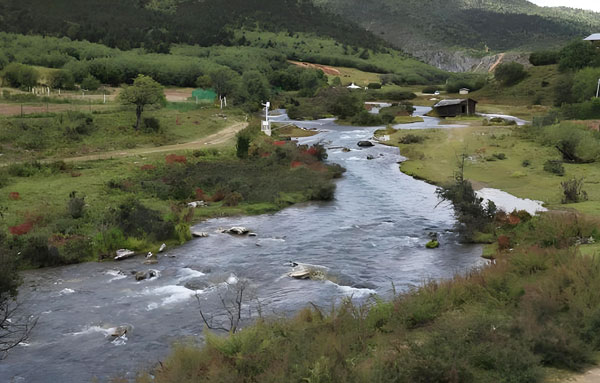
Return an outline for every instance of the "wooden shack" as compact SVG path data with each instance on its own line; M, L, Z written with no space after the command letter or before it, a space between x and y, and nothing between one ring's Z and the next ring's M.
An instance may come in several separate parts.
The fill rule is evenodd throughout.
M434 105L433 108L437 113L441 117L455 117L461 115L473 115L476 113L476 109L477 101L470 99L455 99L443 100Z

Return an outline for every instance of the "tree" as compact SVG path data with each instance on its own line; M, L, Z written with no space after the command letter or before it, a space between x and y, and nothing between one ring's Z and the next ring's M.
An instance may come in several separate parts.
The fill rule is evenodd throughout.
M502 83L503 85L508 86L514 85L521 81L527 77L527 73L522 64L514 62L499 64L494 73L496 80Z
M561 71L581 69L588 66L600 66L600 52L593 45L586 41L576 41L564 47L560 52L559 68Z
M82 80L81 84L81 88L89 91L93 91L97 90L100 86L101 84L99 80L95 77L93 75L89 74L87 77Z
M135 130L138 130L140 125L142 114L146 105L154 105L159 106L163 105L166 101L164 94L163 87L150 77L142 75L138 75L132 86L127 86L118 94L118 100L125 105L136 105L136 118Z
M201 75L203 76L199 76L196 81L196 86L203 89L207 89L212 87L212 83L211 78L209 75Z
M228 68L225 68L213 71L209 74L214 91L218 94L220 100L224 97L231 93L235 90L239 76L238 73Z
M270 94L270 88L269 84L264 76L260 72L256 71L249 71L244 74L242 80L243 92L246 96L248 102L252 104L252 108L256 107L258 109L260 103L268 101Z
M589 67L581 70L576 73L574 77L574 81L572 89L572 94L577 96L577 101L582 102L586 101L596 96L598 82L600 78L600 68L593 68Z
M17 63L9 63L5 68L3 72L3 76L4 80L9 86L17 88L23 88L32 87L36 86L39 78L39 73L33 68L29 66Z
M51 77L50 84L53 88L64 89L70 90L75 88L75 82L74 77L70 71L64 70L60 70L53 73Z

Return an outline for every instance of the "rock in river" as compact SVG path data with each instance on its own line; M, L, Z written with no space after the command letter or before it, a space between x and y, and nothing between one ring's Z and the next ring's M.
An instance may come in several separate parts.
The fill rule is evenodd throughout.
M200 238L205 238L209 236L209 234L205 232L195 231L193 231L192 234L193 237Z
M372 147L375 145L372 142L368 141L359 141L357 145L360 147Z
M248 229L244 227L233 227L229 229L223 231L223 233L226 233L236 235L244 235L249 233L249 229Z
M125 249L120 249L116 251L116 257L113 259L117 260L121 260L129 258L135 255L135 252L131 250Z

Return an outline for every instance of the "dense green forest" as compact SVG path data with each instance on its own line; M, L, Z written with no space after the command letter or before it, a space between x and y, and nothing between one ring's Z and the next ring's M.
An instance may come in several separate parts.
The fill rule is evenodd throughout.
M345 43L376 49L385 44L382 40L353 24L315 6L309 0L247 0L213 1L88 0L75 1L59 0L50 2L42 0L9 0L0 3L0 30L8 32L70 37L71 39L86 40L124 49L144 46L147 50L164 53L168 51L171 43L197 44L203 46L237 44L233 31L242 27L274 31L299 32L310 32L334 38Z
M504 0L500 1L480 0L379 0L366 2L357 0L314 0L317 4L325 6L344 17L358 22L364 27L376 33L397 47L436 46L450 47L473 50L484 52L488 49L492 51L503 51L515 49L532 49L559 45L571 39L583 37L600 29L600 17L593 12L563 8L542 8L524 0Z

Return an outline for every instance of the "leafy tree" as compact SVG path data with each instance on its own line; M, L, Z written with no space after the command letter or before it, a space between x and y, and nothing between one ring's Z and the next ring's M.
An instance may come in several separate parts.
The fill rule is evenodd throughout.
M335 115L342 119L345 119L353 116L364 110L363 103L361 99L356 95L347 90L342 93L336 97L331 107L331 112Z
M270 96L270 88L268 83L266 79L260 72L256 71L250 71L245 73L242 78L242 85L248 102L255 105L252 106L259 106L260 103L268 100Z
M496 80L507 86L515 85L527 77L527 73L522 64L514 62L499 64L494 73Z
M93 75L89 74L87 77L82 80L81 84L81 88L89 91L93 91L97 90L100 86L101 84L99 80L95 77Z
M299 80L300 92L300 96L311 97L316 93L317 89L327 84L327 79L322 71L318 70L310 69L312 70L303 70L300 75Z
M118 94L118 100L125 105L136 105L136 120L135 129L138 130L140 125L142 114L146 105L152 105L161 106L166 102L162 86L150 77L142 75L138 75L132 86L127 86Z
M536 51L538 52L533 52L530 56L529 60L532 65L537 66L541 66L548 65L557 64L560 58L560 53L557 51Z
M3 72L3 76L4 80L9 86L17 88L23 88L32 87L36 86L39 79L39 73L33 68L29 66L17 63L9 63L5 68Z
M208 75L201 75L203 76L199 76L196 80L196 86L203 89L207 89L212 87L212 81L210 76Z
M50 84L53 88L64 89L70 90L75 88L75 80L73 75L70 71L64 70L60 70L53 73L50 80Z
M229 94L234 92L235 88L236 88L239 77L238 73L228 68L225 68L213 71L209 74L213 87L213 88L220 98L225 97Z
M570 70L577 70L589 66L600 66L600 51L596 49L593 45L586 41L575 41L564 47L560 52L559 69L563 71Z
M581 102L589 100L591 98L596 96L597 88L600 77L600 68L593 68L589 67L581 70L576 73L574 77L573 82L572 93L577 96L577 101Z

